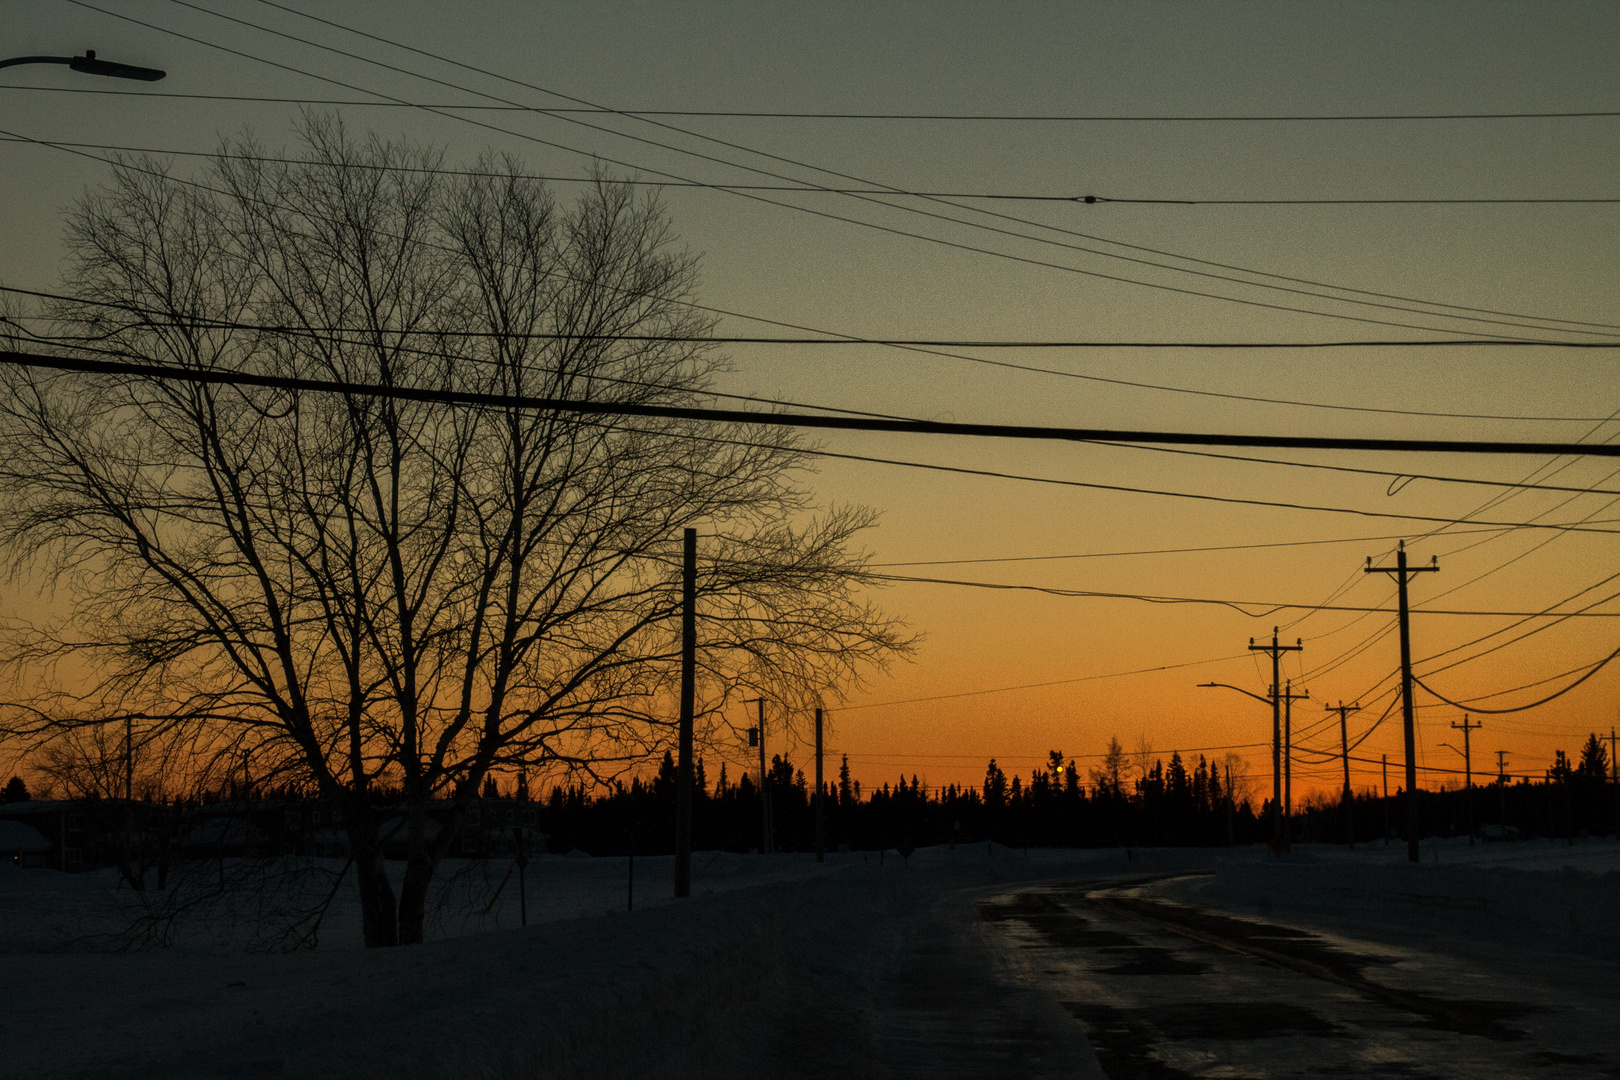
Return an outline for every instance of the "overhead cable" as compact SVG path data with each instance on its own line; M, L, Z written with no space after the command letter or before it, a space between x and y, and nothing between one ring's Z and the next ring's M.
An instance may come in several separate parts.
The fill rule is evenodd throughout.
M486 407L702 420L730 423L1071 442L1133 442L1163 444L1435 453L1508 454L1581 454L1620 457L1620 445L1586 445L1550 442L1277 436L1012 425L714 409L452 391L263 374L233 370L200 369L133 361L45 355L0 349L0 363L11 366L130 376L201 384L242 385Z
M615 115L731 118L1005 122L1117 122L1122 123L1424 121L1603 118L1620 116L1620 111L1589 110L1579 111L1412 114L1142 115L938 113L909 113L680 110L627 107L538 107L510 104L440 103L430 107L471 111L550 112ZM372 100L112 90L78 87L49 87L0 84L0 89L46 92L260 103L370 107L404 107L397 103Z
M934 199L967 199L1095 204L1117 203L1188 206L1345 205L1515 205L1620 204L1620 198L1596 197L1293 198L1189 199L1101 196L1095 195L933 191L882 187L843 188L798 184L743 184L665 179L651 180L630 178L615 182L638 187L713 189L719 187L735 191L764 191L819 194L901 196ZM298 164L297 159L114 144L52 140L58 146L152 155L252 161L270 164ZM507 175L468 169L410 166L397 171L416 174L487 178ZM518 178L549 183L595 183L589 176L550 174L519 174ZM343 167L361 170L380 170L388 167L354 162ZM0 136L0 141L28 143L34 140L13 136Z
M1336 410L1486 419L1514 419L1503 416L1434 413L1270 399L1177 387L1162 386L1017 364L908 344L898 339L880 340L860 337L684 300L675 300L679 305L711 314L840 338L851 343L885 345L926 356L936 356L1007 369L1159 391L1303 407L1323 408ZM159 179L226 196L232 193L193 180L171 177L166 173L60 146L48 141L19 136L24 140L153 176ZM1608 344L1594 343L1485 339L1473 343L1495 345L1544 345L1560 347L1607 348ZM1356 342L1291 345L1280 343L1255 343L1255 348L1302 347L1347 347L1365 344ZM1128 343L1072 343L1074 347L1125 347ZM1233 348L1233 343L1210 343L1186 344L1194 348ZM1161 342L1142 342L1134 346L1146 348L1183 347ZM1434 341L1420 344L1448 345L1452 342ZM806 343L820 343L822 337ZM1558 420L1563 418L1525 418Z
M880 581L918 583L1003 591L1033 592L1060 597L1079 598L1124 599L1167 605L1188 604L1220 606L1231 608L1251 618L1269 617L1278 611L1307 609L1316 610L1395 613L1392 609L1355 606L1223 599L1074 589L1023 584L1014 584L900 575L866 574L867 578ZM1510 611L1437 609L1425 609L1424 614L1433 615L1491 617L1516 617L1534 613ZM1582 612L1581 617L1604 618L1620 618L1620 611L1610 612Z
M823 211L769 198L756 193L733 190L722 184L712 186L714 190L727 191L738 196L827 219L840 221L893 235L915 239L957 250L988 255L1023 264L1037 266L1184 295L1197 296L1271 310L1278 310L1376 325L1387 325L1449 333L1457 333L1439 327L1309 309L1220 294L1121 276L1014 254ZM1137 263L1195 276L1223 280L1251 287L1309 296L1349 304L1414 312L1434 317L1458 319L1542 331L1554 330L1562 333L1613 336L1601 330L1587 330L1533 326L1526 323L1468 315L1449 315L1443 312L1421 311L1392 304L1346 297L1327 297L1301 289L1233 278L1220 274L1167 265L1132 256L1080 247L932 212L887 202L868 196L853 196L863 201L1008 236L1035 241L1133 263ZM473 90L450 82L271 28L180 0L170 0L174 4L230 22L387 70L497 100L505 100L482 91ZM233 55L353 90L399 101L404 100L382 92L368 89L213 42L102 8L85 0L68 0L70 3ZM406 45L285 6L260 0L269 6L366 38L459 67L567 100L587 105L591 103L454 60L450 58ZM610 128L606 128L567 116L558 116L568 122L674 152L782 179L791 178L764 170ZM752 154L860 182L871 182L858 177L761 151L652 120L645 120L655 126ZM557 142L465 117L442 113L436 113L497 132L569 152L583 154L587 152ZM685 179L667 171L633 164L602 155L591 154L591 158L633 169L642 169L655 175ZM1278 275L1236 267L1226 267L1243 272L1283 280L1295 280ZM1182 260L1217 266L1223 265L1204 260L1162 252L1154 252ZM1146 251L1151 250L1098 237L1086 237L1104 243ZM1454 305L1416 301L1431 306L1449 307L1458 310L1477 310ZM982 213L986 211L953 203L945 202L941 204ZM1069 232L1033 222L1022 223L1059 232ZM1322 286L1372 296L1364 290L1346 289L1329 285ZM1513 319L1537 318L1533 316L1511 315ZM1546 321L1571 323L1571 320L1540 319ZM434 111L423 106L416 106L430 112Z
M258 0L265 6L332 28L404 51L452 65L461 69L494 78L512 85L522 87L583 106L642 121L656 127L754 155L765 159L812 170L830 176L861 183L876 183L858 176L750 147L737 142L719 138L700 132L672 125L640 115L631 114L621 110L606 110L599 104L522 80L503 75L495 71L462 62L445 55L418 48L329 19L318 16L275 0ZM1423 301L1395 295L1344 287L1237 266L1113 240L1043 223L992 212L935 198L934 201L987 216L1128 249L1218 268L1256 275L1282 281L1327 288L1388 300L1402 300L1446 308L1456 311L1467 311L1508 316L1516 318L1537 318L1488 309L1451 304ZM449 83L411 71L364 57L240 19L224 16L186 0L170 0L176 5L203 12L291 40L346 56L418 78L463 90L496 100L505 100L483 92ZM995 232L1007 232L979 223L968 222L942 215L925 214L929 216ZM856 196L862 200L916 213L927 213L916 209L862 196ZM1145 262L1149 265L1161 265L1108 252L1096 252L1089 249L1077 249L1112 258L1119 258L1134 262ZM1601 325L1611 329L1620 329L1619 325L1593 324L1561 319L1542 320L1547 321L1573 323L1577 325ZM789 179L774 173L734 163L727 163L780 179ZM587 125L596 129L645 142L652 142L618 131ZM1165 267L1199 276L1222 277L1176 267ZM1062 247L1075 247L1035 237L1024 237L1041 242L1052 243ZM680 152L703 158L708 156L679 148L671 148ZM879 185L892 193L897 190L893 185ZM1273 288L1262 283L1250 282L1247 284ZM1345 302L1362 303L1366 302L1337 298ZM1464 314L1453 318L1473 318ZM1372 304L1368 306L1389 307L1382 304Z

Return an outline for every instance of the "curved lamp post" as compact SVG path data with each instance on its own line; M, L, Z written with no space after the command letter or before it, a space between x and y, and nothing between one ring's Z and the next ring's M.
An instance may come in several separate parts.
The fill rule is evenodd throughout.
M163 79L167 73L161 70L117 63L98 59L94 50L87 50L84 56L65 57L36 55L17 57L0 60L0 68L33 64L45 64L64 65L77 72L102 76L152 82Z
M1274 768L1274 797L1272 802L1273 836L1279 841L1283 834L1281 808L1280 771ZM1250 697L1271 708L1275 708L1275 701L1272 697L1259 695L1235 685L1217 682L1198 684L1200 688L1220 687L1233 690ZM1276 743L1277 734L1274 730L1274 752L1277 748Z

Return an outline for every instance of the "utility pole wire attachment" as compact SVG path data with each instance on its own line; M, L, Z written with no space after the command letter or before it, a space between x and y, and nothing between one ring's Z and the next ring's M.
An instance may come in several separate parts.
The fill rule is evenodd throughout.
M1396 578L1398 589L1398 616L1401 668L1401 692L1403 711L1406 766L1408 825L1407 847L1409 862L1420 862L1418 839L1419 818L1418 814L1414 709L1412 697L1413 676L1410 645L1408 583L1410 576L1419 572L1438 572L1438 560L1436 555L1428 567L1408 567L1404 540L1400 540L1397 552L1397 565L1393 567L1375 567L1369 555L1364 573L1388 573Z

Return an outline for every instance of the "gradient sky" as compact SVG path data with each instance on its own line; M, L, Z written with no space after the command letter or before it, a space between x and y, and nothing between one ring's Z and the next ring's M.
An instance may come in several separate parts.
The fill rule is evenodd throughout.
M566 95L619 109L1103 116L1293 115L1614 110L1620 107L1620 8L1610 4L397 4L295 0L293 6ZM715 190L670 188L664 197L684 243L703 255L705 302L728 311L852 336L1123 341L1304 341L1500 335L1620 341L1620 205L1185 206L959 201L1035 223L1011 223L909 198L898 203L1182 269L1165 269L961 226L843 195L770 193L781 203L1057 266L962 250ZM348 124L440 144L455 163L489 146L519 154L536 173L580 178L597 154L616 172L727 183L780 182L613 133L622 132L818 184L855 186L805 164L908 190L1184 199L1620 198L1620 118L1301 123L820 120L660 117L680 132L624 117L576 116L611 132L537 114L462 113L516 136L409 109L352 106ZM1264 693L1270 677L1245 646L1272 629L1306 644L1284 671L1314 697L1295 711L1306 759L1338 747L1320 702L1361 700L1352 739L1385 713L1398 656L1391 615L1069 597L910 582L887 588L881 602L927 637L914 658L845 691L830 743L868 784L915 772L933 784L981 780L988 756L1023 774L1055 748L1086 763L1111 737L1155 750L1265 743L1267 709L1208 680ZM1478 612L1572 610L1619 592L1616 533L1499 529L1089 490L825 459L811 482L826 501L867 503L884 513L867 546L899 575L1164 596L1313 605L1392 606L1393 584L1360 568L1406 536L1414 561L1440 556L1441 571L1413 582L1414 605ZM1288 434L1607 441L1620 433L1620 379L1612 352L1555 349L1159 350L947 350L1064 373L1038 374L875 346L742 346L724 389L834 407L954 420ZM159 93L365 100L370 95L259 62L267 60L417 103L488 103L470 89L544 107L561 99L364 40L262 3L43 0L4 7L6 55L82 53L168 69ZM838 433L819 439L825 450L1094 483L1452 519L1573 522L1620 530L1617 495L1518 492L1418 479L1391 493L1391 479L1102 446L1061 446ZM296 104L128 97L15 88L149 89L37 66L3 73L4 132L25 138L203 152L247 125L273 146L289 140ZM60 149L5 142L0 187L8 228L0 282L50 289L61 257L61 209L107 166ZM1558 688L1620 644L1616 618L1577 618L1432 676L1434 687L1459 701L1551 679L1480 705L1518 705ZM1486 720L1474 743L1476 770L1507 749L1513 769L1535 772L1615 720L1620 663L1547 706ZM1378 470L1620 489L1620 461L1286 453L1252 455ZM1116 246L1120 243L1380 294L1371 307L1196 276L1231 271ZM1418 614L1413 617L1414 657L1429 658L1516 622L1511 616ZM1420 694L1420 760L1450 768L1460 711ZM455 84L438 85L208 16L205 7ZM1401 760L1398 706L1355 753ZM1337 765L1300 762L1296 791L1336 783ZM1417 666L1421 674L1515 637L1533 624ZM1104 553L1308 542L1308 546L1136 555ZM773 334L782 328L727 317L721 333ZM1357 411L1368 409L1544 418L1500 420ZM1449 318L1433 302L1513 314ZM1333 409L1232 400L1209 393L1341 406ZM1202 391L1195 394L1119 386L1099 378ZM1240 749L1263 779L1269 753ZM1378 766L1355 765L1357 785L1377 782ZM806 163L776 162L696 135Z

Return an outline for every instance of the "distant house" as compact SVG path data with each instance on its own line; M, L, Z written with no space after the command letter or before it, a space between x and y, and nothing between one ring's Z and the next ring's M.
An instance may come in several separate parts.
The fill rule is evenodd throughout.
M31 824L13 820L0 820L0 859L8 859L16 865L26 868L47 868L55 846Z
M460 856L471 858L503 858L515 855L517 842L521 838L524 855L531 856L545 851L548 837L536 829L537 813L535 804L524 800L497 798L474 800L468 805L457 844ZM453 806L446 800L434 807L447 822Z
M239 816L229 808L219 811L188 816L186 831L182 833L178 846L183 853L192 856L244 857L262 853L270 847L270 837L248 816Z
M14 841L6 838L0 845L0 854L13 854L18 865L55 869L70 873L113 865L120 845L127 847L133 834L154 832L154 818L168 810L161 805L135 800L111 799L77 800L36 800L0 804L0 829L5 837L29 840L30 850L10 846ZM10 828L19 825L25 832Z

